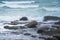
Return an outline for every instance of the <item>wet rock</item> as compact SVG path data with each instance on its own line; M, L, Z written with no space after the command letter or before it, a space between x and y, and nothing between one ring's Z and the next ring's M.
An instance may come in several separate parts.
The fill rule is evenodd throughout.
M38 30L37 33L43 33L45 31L43 30Z
M14 27L4 26L5 29L15 29L15 30L19 28L12 26Z
M24 33L24 35L30 36L32 34L28 33Z
M21 33L17 32L10 32L13 34L19 35Z
M38 36L34 35L31 35L31 37L36 38Z
M44 19L44 21L55 20L60 20L60 17L52 16L45 16Z
M9 24L13 25L16 25L20 23L16 20L17 21L13 21Z
M29 19L27 17L23 17L19 20L26 21Z
M60 35L54 35L53 37L57 38L57 40L60 40Z
M53 28L58 28L56 29L60 28L60 26L56 25L52 25Z
M5 29L8 29L10 27L8 26L4 26Z
M60 21L59 21L54 24L60 25Z
M26 27L22 26L20 26L20 29L26 29Z
M44 37L39 37L39 39L47 39Z
M45 26L46 27L40 27L37 31L37 33L42 33L49 30L49 27Z
M55 38L47 38L44 40L58 40Z
M35 28L37 24L37 22L36 21L33 21L29 22L29 23L24 26L27 26L29 28Z

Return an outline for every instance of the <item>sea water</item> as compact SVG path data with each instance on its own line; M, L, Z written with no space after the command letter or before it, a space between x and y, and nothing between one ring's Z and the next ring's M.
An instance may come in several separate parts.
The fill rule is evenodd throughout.
M60 16L60 0L0 0L0 21L2 21L2 22L6 22L6 21L19 20L21 17L25 16L29 18L29 20L37 20L37 21L42 21L44 16L50 16L51 15L51 16ZM10 33L12 30L8 30L3 28L4 25L2 23L0 23L0 40L39 40L37 37L36 39L33 38L29 36L25 36L21 34L21 35L15 35L15 34L12 34ZM15 30L15 31L17 31ZM28 29L27 29L28 30ZM33 30L33 29L32 29ZM14 30L13 30L14 31ZM30 31L29 31L30 32ZM32 32L31 32L32 33ZM40 39L41 40L41 39ZM43 40L43 39L42 40Z
M9 19L10 20L12 19L12 20L18 18L18 17L27 16L27 17L32 18L32 17L37 19L41 19L40 17L43 17L47 15L49 16L49 15L52 15L52 16L60 16L60 4L59 5L60 1L59 0L20 0L20 1L17 1L18 0L14 1L14 0L9 1L9 0L2 1L0 2L0 15L1 16L0 19L4 20L4 19ZM8 15L8 18L7 18ZM16 17L16 16L18 16ZM13 17L11 18L11 17ZM12 19L12 18L14 18ZM4 18L5 17L5 18Z

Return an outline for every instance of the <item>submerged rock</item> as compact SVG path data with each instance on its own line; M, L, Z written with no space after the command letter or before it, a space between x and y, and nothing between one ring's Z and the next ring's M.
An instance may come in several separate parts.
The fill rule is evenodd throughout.
M24 26L27 26L29 28L35 28L37 24L37 22L36 21L33 21L29 22L29 23Z
M55 20L60 20L60 17L52 16L45 16L44 19L44 21Z
M26 21L29 19L27 17L23 17L19 20Z
M5 29L15 29L15 30L19 28L15 27L4 26Z

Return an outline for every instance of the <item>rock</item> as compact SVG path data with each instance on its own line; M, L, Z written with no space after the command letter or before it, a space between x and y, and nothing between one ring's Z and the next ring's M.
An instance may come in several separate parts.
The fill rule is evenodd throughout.
M27 26L29 28L35 28L37 24L37 22L36 21L33 21L29 22L29 23L24 26Z
M37 33L43 33L45 31L43 30L38 30Z
M44 21L55 20L60 20L60 17L52 16L45 16L44 19Z
M36 38L38 36L34 35L31 35L31 37Z
M16 20L17 21L13 21L9 24L13 25L16 25L20 23Z
M57 40L60 40L60 35L54 35L53 37L57 38Z
M28 33L23 34L29 36L32 34Z
M22 26L18 27L21 29L26 29L26 27Z
M13 34L19 35L21 33L17 32L10 32Z
M56 25L52 25L53 28L58 28L56 29L60 28L60 26Z
M58 40L55 38L47 38L44 40Z
M44 26L40 27L37 31L37 33L42 33L49 30L49 27L47 26L42 27Z
M27 17L23 17L19 20L26 21L29 19Z
M60 21L59 21L54 24L60 25Z
M4 26L5 29L16 29L14 30L18 29L18 27L14 27Z
M8 29L10 27L8 26L4 26L4 28Z

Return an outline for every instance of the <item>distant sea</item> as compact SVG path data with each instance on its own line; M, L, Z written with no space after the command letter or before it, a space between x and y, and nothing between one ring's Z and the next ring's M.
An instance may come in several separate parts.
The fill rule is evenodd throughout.
M41 18L48 15L49 16L60 16L60 0L0 0L0 19L5 20L11 20L16 19L20 17L25 16L29 17L29 19L35 19L38 20L38 19L41 20L39 19L43 20ZM34 18L32 18L32 17L33 17Z

